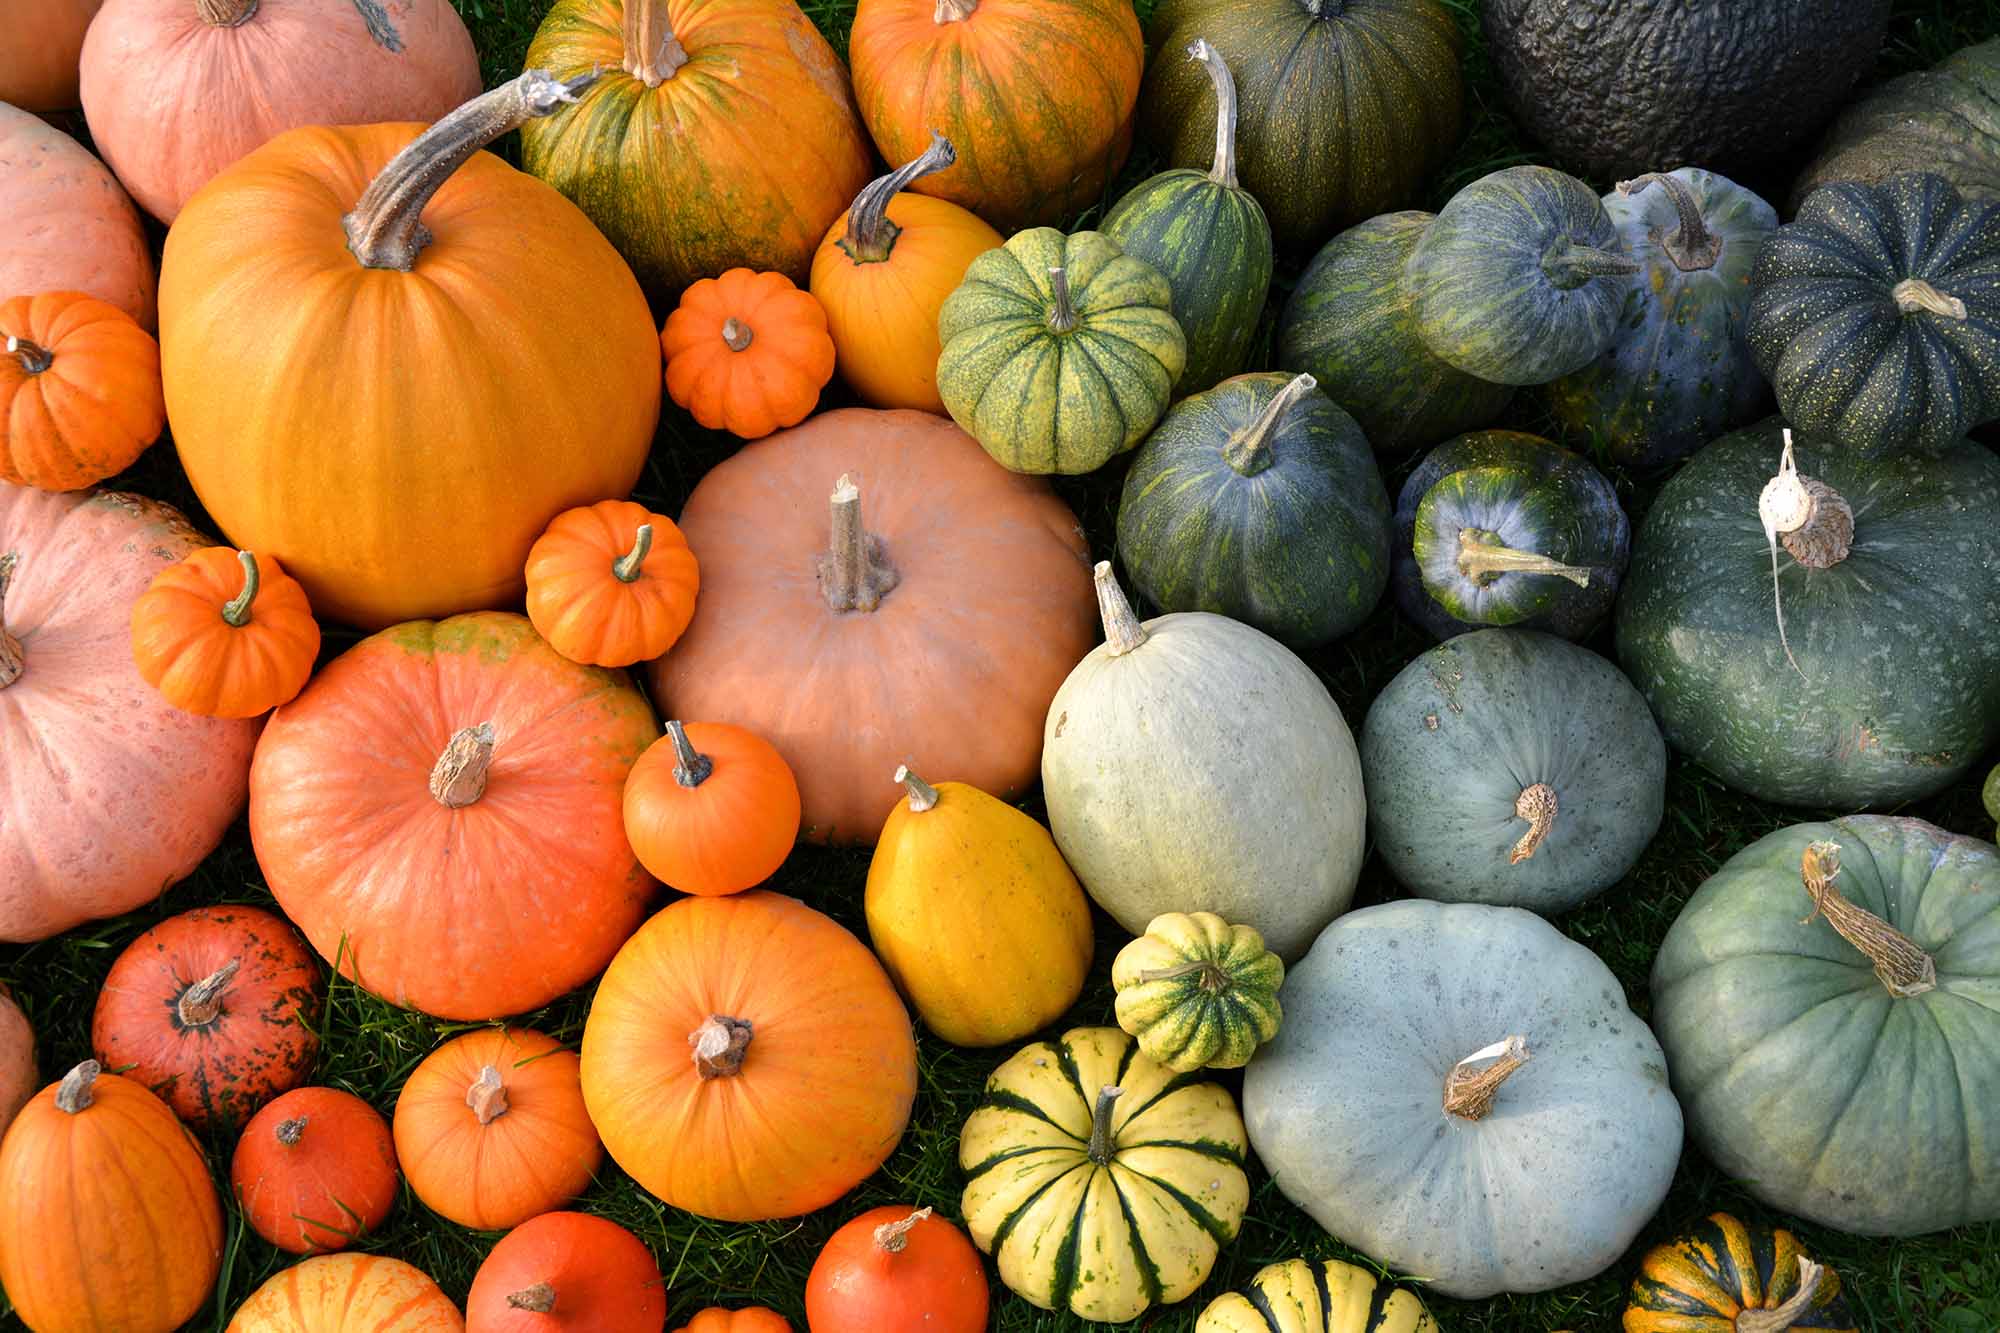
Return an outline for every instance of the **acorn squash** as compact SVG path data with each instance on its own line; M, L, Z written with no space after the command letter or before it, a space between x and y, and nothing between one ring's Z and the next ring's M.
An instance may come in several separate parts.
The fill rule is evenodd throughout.
M1787 1333L1791 1330L1826 1330L1830 1333L1858 1333L1842 1294L1839 1275L1808 1258L1799 1240L1788 1230L1740 1220L1720 1212L1712 1214L1672 1241L1652 1249L1643 1258L1622 1319L1623 1333Z

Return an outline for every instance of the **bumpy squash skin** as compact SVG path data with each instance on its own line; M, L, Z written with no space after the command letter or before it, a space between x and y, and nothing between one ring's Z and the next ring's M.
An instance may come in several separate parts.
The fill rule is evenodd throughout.
M1671 1242L1654 1248L1642 1259L1622 1321L1623 1333L1735 1333L1737 1316L1745 1310L1775 1310L1785 1305L1799 1289L1799 1261L1807 1254L1795 1235L1785 1229L1745 1222L1725 1213L1714 1213ZM1791 1317L1787 1329L1858 1333L1844 1297L1838 1274L1827 1268L1819 1280L1809 1307Z
M1265 1311L1279 1312L1279 1333L1439 1333L1439 1326L1412 1291L1392 1287L1368 1270L1335 1259L1318 1263L1297 1259L1264 1267L1251 1280L1248 1294L1232 1292L1217 1298L1203 1311L1193 1333L1272 1333L1273 1326Z
M1947 178L1966 199L1984 202L2000 201L2000 36L1956 52L1931 70L1914 72L1890 81L1844 110L1822 140L1818 155L1795 179L1788 205L1792 213L1819 186L1845 180L1877 185L1916 166Z
M1118 1027L1136 1038L1143 1054L1175 1072L1243 1067L1261 1044L1275 1035L1283 1019L1278 993L1285 972L1282 960L1266 949L1261 935L1253 927L1232 925L1210 912L1166 913L1150 922L1145 933L1118 952L1112 971Z

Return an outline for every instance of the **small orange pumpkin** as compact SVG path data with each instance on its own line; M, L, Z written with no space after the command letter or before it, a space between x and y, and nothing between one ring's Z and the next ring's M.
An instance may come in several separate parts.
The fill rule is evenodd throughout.
M712 1307L696 1314L688 1324L679 1329L674 1333L793 1333L792 1326L784 1317L769 1309L761 1307L734 1310Z
M308 681L320 647L320 632L302 586L283 571L276 558L223 547L203 548L160 572L133 606L131 624L133 656L141 676L177 708L203 717L254 718L294 698Z
M0 480L56 491L80 490L124 470L159 437L165 418L158 343L131 316L112 304L78 292L67 291L14 297L0 304L0 435Z
M813 1267L805 1289L808 1324L815 1333L986 1333L989 1304L988 1286L979 1253L963 1231L926 1208L914 1211L905 1206L886 1206L863 1212L830 1236Z
M798 839L802 802L794 775L776 748L751 731L730 724L667 722L667 733L637 760L624 788L623 816L628 840L645 869L673 889L700 896L730 895L763 883L783 864Z
M511 1231L496 1244L478 1270L467 1297L467 1333L661 1333L667 1314L661 1271L646 1244L625 1228L603 1217L558 1210L539 1215Z
M351 1093L327 1087L303 1087L290 1090L264 1106L245 1126L232 1157L231 1182L247 1223L257 1234L280 1249L296 1254L340 1250L379 1226L393 1208L400 1180L389 1126L377 1110Z
M631 501L607 500L559 513L530 550L526 566L526 610L536 630L563 656L587 665L622 667L661 656L680 638L693 616L699 584L697 561L674 522Z
M667 394L707 429L725 429L744 439L756 439L804 420L816 406L820 391L833 375L836 356L825 310L809 292L801 292L785 274L737 268L690 285L661 330Z

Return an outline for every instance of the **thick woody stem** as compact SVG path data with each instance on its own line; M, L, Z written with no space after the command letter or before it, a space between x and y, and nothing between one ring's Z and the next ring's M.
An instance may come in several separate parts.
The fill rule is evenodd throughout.
M1637 195L1655 183L1662 188L1677 213L1677 226L1660 238L1661 247L1678 269L1685 271L1707 270L1721 258L1722 241L1708 230L1697 199L1684 182L1671 174L1655 172L1617 183L1616 190L1623 196Z
M490 721L455 732L436 763L429 779L429 788L435 800L451 809L463 808L478 801L483 794L487 783L495 741L495 729Z
M244 575L244 584L239 594L224 605L221 612L222 620L233 628L240 628L251 620L252 608L260 588L260 571L255 557L250 551L242 550L237 553Z
M675 720L666 723L666 731L676 755L675 780L680 787L691 789L700 786L713 772L713 761L695 749L681 721Z
M1217 100L1215 156L1209 179L1228 188L1237 188L1239 184L1236 162L1236 133L1238 117L1238 100L1233 78L1222 56L1203 38L1198 37L1186 49L1188 57L1204 64L1214 86Z
M1301 373L1281 388L1248 428L1225 443L1222 450L1224 460L1239 476L1254 476L1268 468L1274 461L1272 443L1285 418L1304 397L1316 389L1317 381L1311 374Z
M469 1086L465 1098L466 1105L473 1111L479 1124L483 1126L509 1111L508 1100L501 1074L496 1066L487 1065L482 1068L476 1081Z
M1147 641L1148 636L1114 576L1111 563L1106 561L1096 564L1092 572L1105 639L1110 656L1120 656L1135 650Z
M934 11L934 23L941 24L962 21L970 17L978 8L979 0L937 0Z
M246 22L257 13L259 0L195 0L195 6L198 16L208 25L219 27L234 27Z
M1053 266L1048 269L1051 284L1052 306L1046 324L1055 333L1066 334L1074 330L1078 321L1073 305L1065 267Z
M1529 821L1530 826L1510 851L1509 864L1516 864L1533 857L1551 829L1558 813L1558 803L1556 791L1546 783L1535 783L1519 792L1514 808L1516 816Z
M673 77L690 57L672 30L667 0L625 0L622 27L624 46L622 68L639 79L650 89Z
M894 779L907 789L910 810L919 813L931 810L938 804L941 795L935 788L905 766L898 766Z
M60 1081L54 1101L57 1109L67 1114L76 1114L89 1108L94 1101L93 1084L102 1068L96 1060L86 1060L76 1066Z
M24 646L5 629L5 600L7 591L18 565L18 554L11 552L0 554L0 689L7 687L20 677L24 669Z
M909 1235L914 1228L933 1215L931 1207L925 1207L898 1221L879 1225L872 1235L876 1246L884 1252L892 1254L900 1253L907 1247Z
M1498 1091L1507 1078L1531 1059L1522 1035L1516 1034L1476 1052L1454 1065L1444 1081L1443 1108L1446 1112L1470 1121L1479 1121L1490 1112ZM1484 1068L1473 1070L1470 1066L1491 1060Z
M1116 1147L1112 1121L1116 1102L1123 1092L1122 1087L1107 1085L1100 1089L1093 1110L1092 1128L1087 1147L1087 1155L1092 1162L1101 1166L1109 1164L1114 1156Z
M288 1147L295 1146L301 1141L310 1119L304 1115L282 1121L275 1127L275 1137L280 1144Z
M1824 1266L1801 1254L1798 1258L1799 1289L1778 1307L1771 1309L1744 1309L1735 1319L1735 1333L1787 1333L1811 1308L1826 1274Z
M885 215L893 197L918 179L940 171L956 163L956 152L950 141L933 129L930 147L922 154L894 171L873 180L858 193L849 209L846 235L836 244L856 263L882 262L888 259L900 230Z
M866 532L862 524L859 489L849 475L841 475L830 497L831 533L830 551L818 557L816 562L822 595L829 609L837 613L854 611L873 612L899 581L899 575L889 562L880 538Z
M1639 264L1628 256L1577 244L1568 237L1559 238L1542 259L1541 268L1553 286L1560 290L1574 290L1597 278L1628 275L1639 271Z
M1900 281L1889 293L1901 314L1924 312L1960 321L1968 319L1968 311L1963 301L1959 298L1945 294L1923 280L1913 278Z
M1497 532L1461 527L1458 536L1459 553L1457 563L1460 573L1484 586L1509 573L1543 574L1563 578L1582 588L1588 588L1590 577L1588 570L1563 563L1531 551L1522 551L1506 546Z
M506 1301L509 1308L534 1313L552 1313L556 1307L556 1291L550 1283L542 1282L510 1294Z
M5 343L5 350L18 358L25 373L35 375L45 372L53 363L53 354L44 347L27 339L9 335Z
M733 352L745 351L751 344L754 336L751 327L732 315L724 323L721 336L726 346Z
M653 545L654 530L650 522L638 525L632 550L614 562L612 573L621 583L636 582Z
M214 1022L221 1014L223 996L240 969L240 960L231 959L214 972L183 991L177 1003L177 1015L183 1027L202 1027Z
M746 1020L720 1015L710 1015L688 1038L698 1075L703 1080L733 1076L740 1072L753 1036L753 1025Z
M1887 922L1846 899L1832 887L1841 869L1838 844L1827 841L1811 842L1801 856L1802 881L1815 906L1805 923L1823 915L1841 936L1869 959L1877 976L1892 996L1905 999L1936 989L1936 968L1931 956Z

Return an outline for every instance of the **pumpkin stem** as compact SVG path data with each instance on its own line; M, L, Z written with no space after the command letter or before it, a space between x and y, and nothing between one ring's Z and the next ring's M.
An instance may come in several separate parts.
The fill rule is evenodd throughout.
M1901 314L1913 314L1921 311L1942 317L1963 321L1968 318L1967 308L1961 299L1942 292L1922 279L1910 278L1899 282L1889 293Z
M45 372L53 363L53 354L47 349L27 339L10 335L6 338L5 349L7 353L17 356L25 373L33 375Z
M1838 844L1826 841L1810 842L1801 858L1802 881L1814 904L1814 911L1800 924L1805 924L1822 915L1845 940L1869 958L1878 977L1892 996L1906 999L1936 989L1936 970L1933 958L1890 924L1834 891L1833 884L1841 869Z
M1459 553L1457 564L1461 574L1483 586L1491 584L1504 574L1513 573L1541 574L1563 578L1582 588L1588 588L1590 575L1587 569L1572 566L1531 551L1524 551L1506 546L1498 533L1488 530L1461 528L1458 535Z
M1107 1165L1112 1161L1116 1148L1112 1121L1115 1105L1123 1090L1120 1086L1106 1085L1100 1089L1093 1110L1092 1128L1087 1147L1087 1155L1092 1162L1100 1166Z
M1318 382L1311 374L1301 373L1281 388L1249 427L1226 442L1222 450L1223 459L1237 474L1247 477L1256 475L1269 467L1274 462L1272 443L1285 418L1302 398L1316 388Z
M556 1307L556 1291L550 1283L542 1282L513 1293L507 1299L507 1307L533 1313L552 1313Z
M222 1012L222 997L240 969L240 959L230 959L214 972L189 986L182 992L177 1003L177 1016L183 1028L199 1028L214 1022Z
M1789 1299L1774 1309L1745 1309L1740 1312L1734 1322L1735 1333L1783 1333L1795 1327L1796 1323L1812 1306L1827 1272L1823 1266L1806 1256L1798 1255L1799 1288Z
M59 1083L55 1098L56 1108L67 1114L76 1114L89 1108L94 1102L93 1083L101 1072L101 1065L95 1060L85 1060L70 1070Z
M700 785L713 773L713 761L694 748L682 722L674 719L666 724L666 730L676 754L675 779L678 785L686 789L692 789Z
M1051 266L1048 271L1051 285L1052 304L1047 319L1047 326L1056 334L1066 334L1074 330L1079 320L1073 305L1065 266Z
M475 726L464 728L454 734L433 768L429 781L429 788L435 800L451 809L459 809L477 802L483 794L487 783L495 740L495 731L492 722L483 722Z
M1185 49L1189 58L1203 63L1213 83L1217 100L1215 157L1209 177L1215 183L1233 189L1239 186L1236 162L1236 132L1238 117L1238 100L1233 78L1223 58L1204 38L1198 37Z
M895 170L870 182L856 196L849 210L846 233L836 245L856 264L883 262L889 258L900 228L885 215L892 198L917 179L941 171L956 162L955 147L943 136L933 129L930 146L923 154Z
M1302 5L1313 18L1337 17L1344 13L1346 6L1346 0L1301 0Z
M14 552L0 553L0 689L7 687L20 677L24 669L24 646L5 629L4 606L7 591L18 565L18 554Z
M1778 473L1762 488L1757 509L1770 548L1774 609L1784 655L1803 681L1805 676L1790 648L1783 615L1777 551L1780 540L1798 563L1812 569L1832 568L1850 553L1853 528L1853 512L1843 498L1819 480L1802 476L1797 470L1792 432L1787 427L1782 431L1783 447Z
M624 49L622 68L639 79L650 89L673 77L690 57L672 29L667 0L625 0L622 25Z
M1498 1091L1503 1082L1531 1058L1522 1035L1515 1034L1475 1052L1454 1065L1444 1080L1443 1110L1470 1121L1482 1120L1491 1110ZM1477 1072L1467 1067L1487 1059L1493 1062Z
M200 18L210 26L225 27L239 26L254 16L258 8L259 0L195 0L195 8Z
M753 1026L749 1021L721 1015L712 1015L688 1036L698 1076L704 1080L738 1075L743 1064L753 1035Z
M752 343L754 336L752 328L734 316L725 320L721 335L726 346L733 352L745 351Z
M244 573L244 583L240 593L224 605L221 612L223 621L232 628L239 628L250 622L252 606L260 590L260 571L255 556L249 550L240 550L237 554Z
M934 23L939 24L962 21L970 17L978 8L979 0L937 0L934 12Z
M1147 641L1148 636L1114 576L1110 561L1096 563L1092 573L1106 642L1111 657L1120 656L1135 650Z
M1565 234L1557 238L1541 260L1541 270L1555 288L1565 291L1577 289L1598 278L1627 275L1638 272L1640 265L1628 256L1577 244Z
M909 1235L914 1228L932 1216L933 1208L925 1207L915 1211L899 1221L879 1225L872 1235L876 1246L886 1253L893 1254L901 1253L907 1246Z
M308 1123L308 1117L301 1116L282 1121L275 1127L275 1138L281 1144L288 1147L296 1146L301 1140Z
M905 766L898 766L894 779L908 790L909 810L921 813L933 809L940 801L940 793L930 784Z
M1532 857L1551 829L1558 813L1558 803L1556 791L1548 784L1538 782L1525 788L1519 793L1514 807L1516 816L1530 822L1530 826L1509 852L1509 864L1517 864Z
M350 250L364 267L410 271L433 236L420 220L422 212L443 182L484 146L528 121L550 114L596 81L602 72L594 69L562 82L544 70L528 70L512 81L467 102L429 127L399 153L374 177L351 212L341 219Z
M637 581L653 544L654 530L650 522L638 525L632 550L614 562L612 573L620 582L629 584Z
M884 596L899 583L899 575L889 563L881 538L866 532L861 521L859 489L850 476L844 473L838 480L830 498L831 526L831 550L815 559L822 596L830 610L838 613L876 610Z
M1211 960L1204 959L1191 961L1171 968L1151 969L1141 972L1137 979L1141 984L1176 979L1199 973L1201 989L1212 995L1230 988L1231 980L1227 972Z
M1682 180L1668 173L1652 172L1616 184L1617 193L1628 197L1641 193L1649 186L1656 184L1662 188L1677 213L1678 225L1660 238L1660 246L1679 270L1686 271L1707 270L1721 258L1722 240L1709 231L1694 194Z
M481 1070L476 1080L469 1086L465 1095L465 1103L474 1113L478 1123L483 1127L510 1110L505 1087L499 1069L493 1065L485 1065Z

